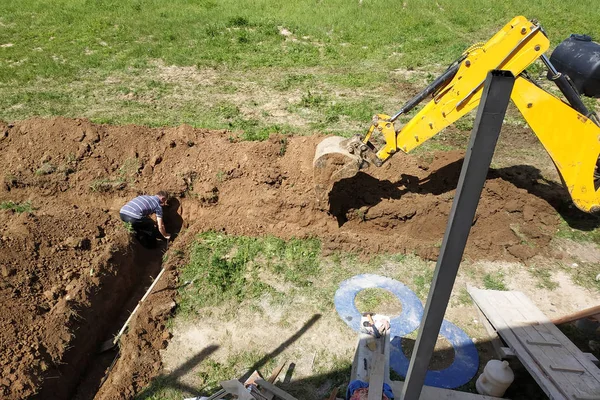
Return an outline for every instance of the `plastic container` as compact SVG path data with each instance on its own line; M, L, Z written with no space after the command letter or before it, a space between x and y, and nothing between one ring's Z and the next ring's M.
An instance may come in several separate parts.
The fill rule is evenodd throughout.
M580 94L590 97L600 97L600 44L593 41L590 36L584 35L572 35L557 46L550 57L550 61L557 70L561 73L569 76Z
M514 379L514 374L507 361L490 360L486 365L483 372L476 381L476 388L479 394L497 397L502 397Z

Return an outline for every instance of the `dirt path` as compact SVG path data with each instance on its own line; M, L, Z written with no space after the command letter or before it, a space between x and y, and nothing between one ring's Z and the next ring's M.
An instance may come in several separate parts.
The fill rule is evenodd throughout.
M413 252L428 260L437 257L460 169L461 152L437 153L432 161L400 154L382 168L374 169L337 184L331 194L329 213L315 207L311 165L315 146L323 137L273 137L265 142L237 142L233 133L181 127L152 129L143 127L93 125L89 121L59 118L29 120L13 124L0 123L0 165L5 177L0 189L0 202L29 202L35 209L29 213L0 210L1 320L0 366L4 371L0 386L0 394L7 398L24 398L42 390L56 391L56 398L68 398L81 376L82 367L97 344L106 338L108 327L94 325L100 316L118 315L119 307L127 301L126 292L136 285L136 276L144 271L144 266L134 262L135 253L130 247L128 234L118 219L118 210L129 198L141 193L168 189L176 199L166 220L168 231L184 229L174 245L182 250L198 231L217 230L243 235L276 235L282 237L320 237L324 254L346 250L367 255L388 252ZM553 206L566 199L564 189L547 190L547 183L539 183L536 169L507 168L490 173L465 254L469 259L520 261L548 253L547 246L560 222ZM123 340L122 357L97 398L114 398L135 393L160 367L157 349L166 346L164 323L173 301L176 275L173 271L157 289L161 291L142 311Z

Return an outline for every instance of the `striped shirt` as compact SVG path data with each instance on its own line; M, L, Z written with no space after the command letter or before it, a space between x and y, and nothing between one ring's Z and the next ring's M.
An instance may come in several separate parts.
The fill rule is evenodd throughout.
M120 213L124 214L137 219L141 219L145 217L155 213L158 218L162 218L163 216L162 208L158 196L141 195L135 198L130 201L125 205L121 208Z

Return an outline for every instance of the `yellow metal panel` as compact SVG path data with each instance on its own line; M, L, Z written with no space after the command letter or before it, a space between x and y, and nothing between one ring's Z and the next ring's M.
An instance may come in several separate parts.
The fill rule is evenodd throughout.
M584 212L593 212L600 211L600 192L595 190L593 177L598 157L600 153L600 128L590 120L573 109L559 99L541 89L529 81L523 78L518 78L515 83L511 97L513 101L539 139L554 162L562 177L572 199L576 206Z

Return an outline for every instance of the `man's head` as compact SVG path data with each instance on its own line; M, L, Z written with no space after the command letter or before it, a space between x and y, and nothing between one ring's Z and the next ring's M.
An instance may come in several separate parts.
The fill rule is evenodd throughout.
M159 199L161 206L165 206L167 205L168 197L168 193L165 191L160 191L156 194Z

